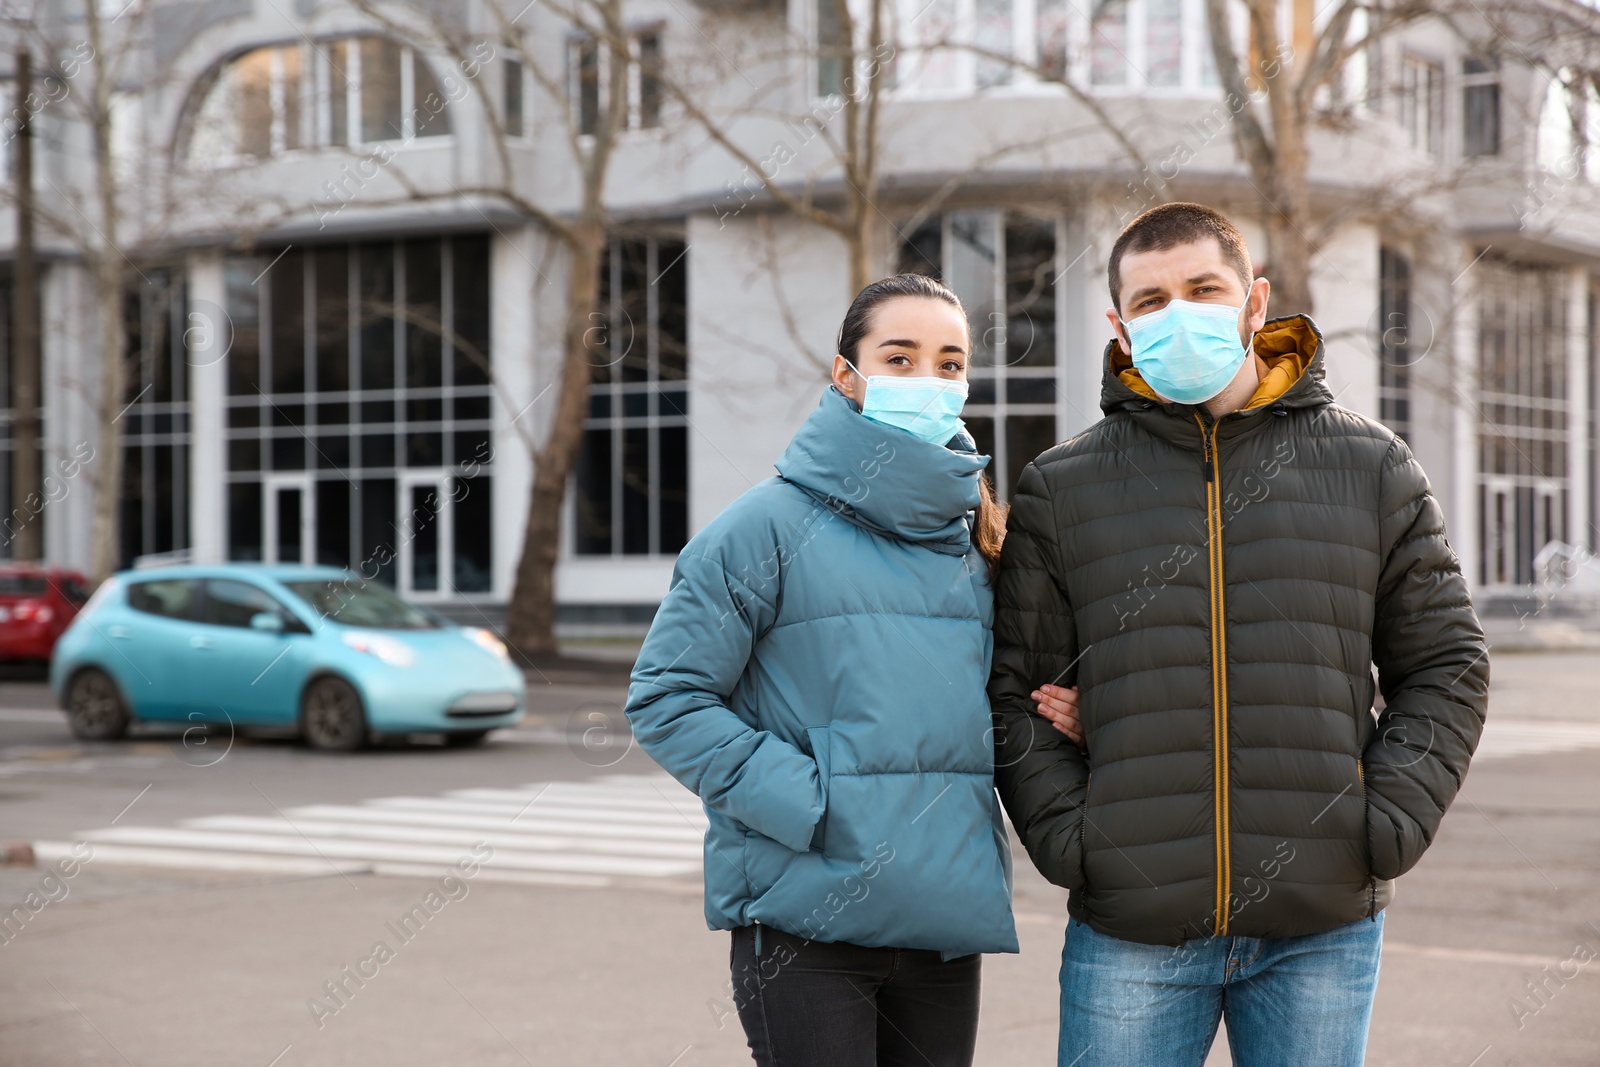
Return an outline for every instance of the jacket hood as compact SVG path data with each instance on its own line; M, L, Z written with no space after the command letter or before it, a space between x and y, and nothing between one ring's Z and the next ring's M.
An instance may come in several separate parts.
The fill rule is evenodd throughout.
M1324 382L1324 347L1322 334L1308 316L1295 315L1268 320L1254 337L1254 351L1268 366L1254 395L1240 411L1251 412L1270 407L1285 408L1312 407L1334 401ZM1113 338L1104 352L1101 406L1105 415L1127 409L1147 410L1153 402L1173 413L1189 414L1200 405L1185 405L1163 401L1141 377L1133 362Z
M978 454L970 436L961 432L947 446L931 445L908 432L864 418L855 403L831 385L775 465L780 475L857 524L882 535L922 544L947 554L964 555L969 545L968 515L980 502L979 478L990 457Z

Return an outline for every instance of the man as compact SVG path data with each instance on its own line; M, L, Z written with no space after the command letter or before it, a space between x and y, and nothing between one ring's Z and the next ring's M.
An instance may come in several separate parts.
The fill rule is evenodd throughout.
M999 794L1035 865L1071 894L1061 977L1060 1064L1093 1067L1201 1064L1223 1017L1236 1064L1335 1067L1362 1063L1392 880L1416 864L1458 789L1483 727L1488 677L1483 635L1425 475L1402 440L1381 424L1338 406L1323 383L1324 339L1305 315L1266 321L1269 282L1255 277L1239 230L1203 205L1171 203L1144 212L1119 235L1109 259L1111 341L1103 358L1102 422L1040 456L1023 471L1010 514L999 579L992 695ZM1076 684L1083 750L1069 714L1037 718L1035 702ZM1374 663L1385 708L1374 717Z

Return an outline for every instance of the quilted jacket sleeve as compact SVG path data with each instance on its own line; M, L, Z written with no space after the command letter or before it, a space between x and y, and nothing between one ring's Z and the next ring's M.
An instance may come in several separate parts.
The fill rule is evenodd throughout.
M776 606L731 573L766 574L781 556L776 545L766 544L767 552L716 542L720 531L709 528L686 549L677 560L670 589L656 615L632 673L626 713L640 746L672 775L699 796L707 807L797 851L807 850L826 804L816 761L790 743L745 721L729 707L730 697L744 673L760 635L772 625ZM743 555L750 556L748 568L738 566Z
M1480 737L1486 713L1489 674L1486 642L1457 559L1446 539L1442 515L1426 477L1404 442L1396 437L1385 458L1381 481L1381 541L1386 555L1376 591L1372 649L1386 706L1364 756L1372 872L1377 878L1395 878L1417 864L1457 792Z
M1073 890L1082 886L1082 825L1088 773L1086 761L1077 747L1035 712L1029 694L1041 684L1072 685L1078 651L1073 612L1062 590L1055 516L1044 478L1037 466L1030 463L1023 471L1010 509L997 591L994 661L989 690L995 733L995 778L1001 801L1036 867L1052 882Z

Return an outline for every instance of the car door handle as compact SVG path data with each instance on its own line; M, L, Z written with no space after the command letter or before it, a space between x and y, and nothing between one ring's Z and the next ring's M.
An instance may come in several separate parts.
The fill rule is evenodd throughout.
M211 650L215 648L215 643L211 638L203 635L196 635L190 638L190 643L191 647L202 650Z
M119 625L113 625L107 629L107 635L112 638L119 639L125 639L130 636L130 632L127 627Z

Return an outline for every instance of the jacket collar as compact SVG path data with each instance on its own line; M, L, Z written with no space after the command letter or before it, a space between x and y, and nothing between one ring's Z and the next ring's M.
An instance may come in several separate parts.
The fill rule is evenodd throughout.
M908 432L864 418L855 403L831 385L775 465L780 475L854 523L879 534L918 543L948 554L965 555L970 542L968 514L979 505L979 478L990 457L978 454L971 437L962 432L946 446L928 444Z

